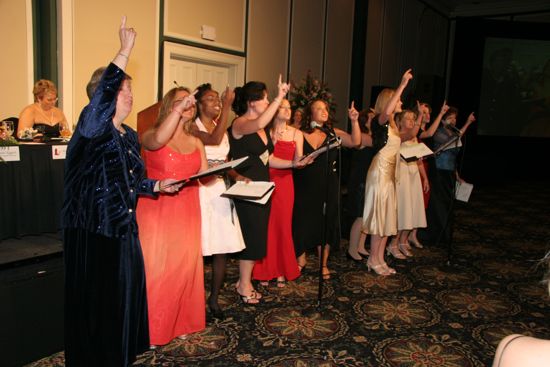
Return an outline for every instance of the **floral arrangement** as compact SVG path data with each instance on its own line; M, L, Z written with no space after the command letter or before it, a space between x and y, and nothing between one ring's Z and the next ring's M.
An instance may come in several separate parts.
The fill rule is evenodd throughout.
M7 129L5 125L0 125L0 146L9 146L18 145L17 141L11 134Z
M308 104L311 101L315 99L322 99L328 104L331 114L334 114L336 110L336 105L333 100L333 96L326 84L313 77L311 71L308 71L304 80L303 78L300 84L291 83L291 88L289 97L292 110L299 108L304 109Z
M33 139L34 137L38 132L39 131L32 128L26 128L21 132L20 137L20 139Z

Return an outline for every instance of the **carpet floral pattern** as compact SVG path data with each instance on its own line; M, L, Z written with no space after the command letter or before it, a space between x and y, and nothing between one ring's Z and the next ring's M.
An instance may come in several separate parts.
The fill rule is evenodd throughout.
M394 260L390 263L398 272L395 276L381 277L367 271L366 264L352 263L343 256L344 251L334 251L330 259L332 278L326 281L320 310L316 306L318 289L316 257L310 254L307 269L299 279L279 288L273 283L267 286L256 285L264 297L261 305L243 305L233 289L238 276L237 261L231 260L225 287L220 300L227 316L225 320L209 319L206 330L139 356L134 366L260 366L264 367L349 366L407 366L424 367L486 366L491 364L497 343L506 335L516 333L550 339L550 298L541 282L543 271L536 263L550 247L550 208L550 193L545 183L530 185L529 191L521 184L498 188L476 188L469 204L457 204L454 237L449 266L449 249L427 245L422 249L414 249L414 257L406 260ZM55 367L65 365L61 352L28 365L34 367ZM210 276L208 264L206 278Z

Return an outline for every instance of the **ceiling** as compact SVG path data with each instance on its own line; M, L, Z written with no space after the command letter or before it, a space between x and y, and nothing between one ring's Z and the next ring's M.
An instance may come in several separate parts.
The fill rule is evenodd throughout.
M550 0L425 0L422 1L432 6L450 17L475 16L495 16L549 12L550 14Z

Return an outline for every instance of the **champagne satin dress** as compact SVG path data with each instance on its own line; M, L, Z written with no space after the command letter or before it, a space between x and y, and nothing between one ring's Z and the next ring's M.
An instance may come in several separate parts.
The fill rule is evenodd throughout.
M398 131L390 126L388 129L388 139L386 145L374 156L367 175L365 191L365 204L363 212L363 230L369 234L384 236L396 235L397 231L396 169L396 163L398 158L401 140Z

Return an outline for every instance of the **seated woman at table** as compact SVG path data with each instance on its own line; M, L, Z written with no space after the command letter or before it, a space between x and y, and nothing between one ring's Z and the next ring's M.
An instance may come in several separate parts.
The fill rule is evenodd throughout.
M45 136L52 137L59 137L61 128L69 128L63 111L55 106L57 101L57 90L55 84L49 80L41 79L35 83L33 90L34 98L34 103L25 107L21 112L19 118L19 122L16 136L21 137L25 129L32 128Z

